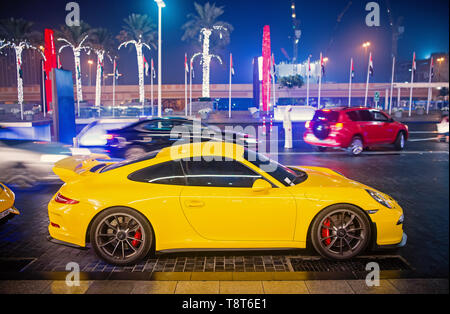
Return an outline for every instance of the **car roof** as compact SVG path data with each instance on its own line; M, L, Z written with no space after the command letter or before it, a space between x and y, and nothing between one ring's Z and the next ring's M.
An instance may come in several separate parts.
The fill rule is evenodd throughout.
M319 109L322 111L352 111L369 110L379 110L379 109L367 107L334 107L336 108L331 108ZM381 109L380 111L382 111Z

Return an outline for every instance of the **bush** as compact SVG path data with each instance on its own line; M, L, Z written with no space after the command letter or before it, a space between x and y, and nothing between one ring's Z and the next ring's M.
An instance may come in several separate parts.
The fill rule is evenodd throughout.
M302 76L300 75L296 75L292 76L284 77L280 78L280 86L289 88L290 89L296 87L301 88L304 84L304 80Z

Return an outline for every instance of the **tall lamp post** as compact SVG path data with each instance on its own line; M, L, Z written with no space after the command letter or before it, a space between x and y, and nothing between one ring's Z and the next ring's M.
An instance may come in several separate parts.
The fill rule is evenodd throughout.
M163 0L153 0L157 3L158 7L158 117L162 117L162 99L161 84L162 78L161 63L162 65L161 58L161 44L162 38L161 40L162 34L161 24L162 16L162 9L166 6Z

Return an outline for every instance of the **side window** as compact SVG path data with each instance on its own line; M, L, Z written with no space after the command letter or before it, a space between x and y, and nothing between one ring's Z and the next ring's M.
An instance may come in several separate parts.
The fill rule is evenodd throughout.
M251 188L257 179L262 179L261 176L237 161L184 161L182 162L187 178L187 182L189 186L227 187L246 188Z
M129 175L128 179L132 181L168 185L186 185L186 179L184 175L179 161L170 161L145 168L137 171Z
M355 121L355 122L360 120L360 118L358 112L359 111L351 111L347 112L347 115L351 121Z
M373 111L373 113L374 121L387 122L388 120L387 116L382 113L382 112L377 111Z
M363 110L359 111L360 120L358 121L363 121L367 122L368 121L372 121L373 119L373 117L370 111L368 110Z
M151 121L147 123L142 124L137 127L138 129L142 129L148 131L169 131L171 130L173 126L173 122L171 121L161 120L157 120L155 121Z

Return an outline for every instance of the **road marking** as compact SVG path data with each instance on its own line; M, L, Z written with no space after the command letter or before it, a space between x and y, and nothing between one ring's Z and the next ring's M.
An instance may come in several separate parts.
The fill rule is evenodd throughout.
M434 141L439 139L436 137L433 138L429 138L417 139L408 139L408 142L414 142L429 141Z
M410 134L436 134L439 132L435 131L409 131Z

